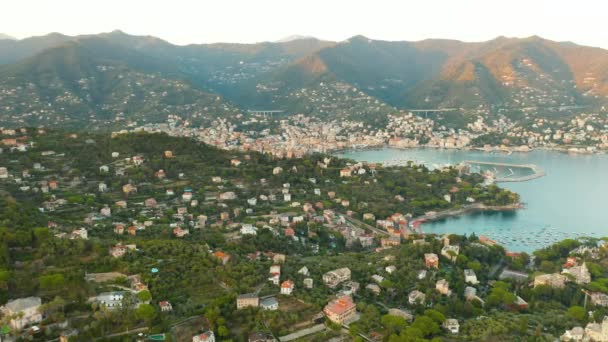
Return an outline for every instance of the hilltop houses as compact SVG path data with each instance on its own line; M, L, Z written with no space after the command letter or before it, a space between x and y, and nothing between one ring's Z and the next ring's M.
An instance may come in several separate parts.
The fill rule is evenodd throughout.
M425 264L427 268L427 269L432 268L433 268L437 269L439 266L439 260L438 256L434 253L426 253L424 256L425 260Z
M248 307L258 307L259 305L259 297L252 293L248 293L250 294L243 294L238 296L237 299L236 303L237 309L242 309Z
M283 295L291 295L293 291L295 286L294 282L290 280L287 280L282 283L281 284L280 289L280 293Z

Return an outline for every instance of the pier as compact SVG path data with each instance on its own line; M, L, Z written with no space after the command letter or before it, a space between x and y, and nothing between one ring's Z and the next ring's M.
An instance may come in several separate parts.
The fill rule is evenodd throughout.
M532 180L541 177L545 175L545 171L540 167L534 164L514 164L493 162L489 162L473 161L468 160L463 162L465 164L471 166L477 166L481 170L482 166L500 167L509 168L510 174L506 176L500 177L496 176L496 182L522 182ZM534 172L530 175L526 175L515 177L510 177L514 174L513 169L515 168L524 168L532 170Z

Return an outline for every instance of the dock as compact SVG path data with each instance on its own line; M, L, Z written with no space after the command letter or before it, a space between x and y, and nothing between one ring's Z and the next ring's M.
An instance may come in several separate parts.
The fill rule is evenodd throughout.
M512 168L525 168L533 170L533 174L529 175L522 176L516 177L496 177L496 182L522 182L531 180L542 177L546 175L545 171L537 165L533 164L516 164L493 162L488 162L474 161L469 160L462 162L468 165L485 166L502 167L509 168L512 175L513 173Z

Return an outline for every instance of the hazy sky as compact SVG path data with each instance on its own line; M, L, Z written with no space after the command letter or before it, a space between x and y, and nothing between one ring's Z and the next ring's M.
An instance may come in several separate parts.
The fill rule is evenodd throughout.
M251 42L276 40L293 34L310 35L323 39L340 40L359 34L375 39L394 40L419 40L427 38L448 38L469 41L487 40L502 35L512 37L524 37L536 34L552 40L568 40L583 44L608 48L608 36L605 22L607 7L604 0L508 0L503 1L485 0L376 0L368 1L346 0L69 0L0 0L0 31L21 38L55 32L71 35L105 32L120 29L130 34L153 35L177 44L219 42Z

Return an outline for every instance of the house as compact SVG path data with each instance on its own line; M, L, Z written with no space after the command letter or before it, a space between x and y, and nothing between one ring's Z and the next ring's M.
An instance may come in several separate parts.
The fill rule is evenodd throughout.
M578 326L579 327L575 327L570 330L566 330L565 332L560 338L561 341L583 341L583 340L585 336L585 331L582 327Z
M209 330L201 334L193 336L192 341L193 342L215 342L215 336L213 331Z
M212 254L221 261L224 266L229 260L230 260L231 256L221 251L217 251Z
M273 175L277 175L283 172L283 169L280 167L276 167L274 168L273 169Z
M164 157L167 158L173 158L173 156L174 156L172 151L168 150L166 151L164 151Z
M451 333L454 334L458 334L459 332L459 324L458 320L449 318L451 319L446 319L443 324L443 327Z
M386 238L382 238L380 239L380 243L382 248L387 248L395 246L399 246L401 244L401 240L400 236L392 235Z
M448 259L453 262L455 262L457 257L459 253L459 246L455 245L447 245L443 247L441 251L441 255L442 255Z
M111 208L107 207L105 207L101 209L100 212L101 215L106 217L110 217L111 215Z
M176 227L173 229L173 233L176 237L180 238L184 237L184 236L189 234L189 230L187 229L183 229L180 227Z
M323 311L327 318L331 321L339 325L347 324L355 321L358 317L356 313L356 306L352 299L352 297L348 296L343 296L331 301L324 307Z
M396 266L392 265L385 267L385 271L390 274L394 273L396 270Z
M117 258L124 256L128 250L133 250L135 249L135 245L123 245L119 243L118 244L110 248L109 253L112 257Z
M237 159L231 159L230 163L231 163L232 166L238 167L241 163L241 161Z
M308 289L312 289L313 288L314 280L311 278L305 278L303 281L304 287Z
M248 342L277 342L277 340L270 334L263 333L259 332L254 332L249 334L248 338Z
M273 262L278 264L283 263L285 262L286 258L285 254L279 253L277 253L273 255Z
M103 192L107 191L108 188L106 184L102 182L101 181L98 185L98 190L99 192Z
M325 285L330 288L334 288L342 282L345 281L350 280L351 276L351 272L349 268L340 268L323 274L322 278Z
M259 305L259 297L252 293L248 293L250 294L243 294L238 296L237 299L236 306L237 304L237 309L242 309L248 307L258 307Z
M96 296L89 298L89 302L95 302L109 310L113 310L119 308L123 306L123 301L125 298L125 291L117 291L113 292L105 292L101 293Z
M383 281L384 281L384 277L380 276L381 275L373 274L375 275L371 275L373 276L371 277L373 281L379 284Z
M413 305L418 304L424 304L426 296L425 294L420 291L416 290L414 290L410 292L408 296L408 300L409 304Z
M378 295L380 294L381 290L380 286L379 286L376 284L367 284L365 288L373 293L373 294Z
M130 184L124 184L122 188L123 193L128 195L129 194L137 192L137 188L134 185Z
M102 173L108 173L109 171L109 166L105 165L103 165L99 167L99 172Z
M8 178L9 174L8 175L8 171L6 167L0 167L0 179L4 179Z
M270 281L275 285L279 285L280 279L281 267L278 265L272 265L269 270L270 276L268 279Z
M236 194L233 192L224 192L219 195L219 199L222 200L233 200L237 198Z
M269 310L273 311L278 310L279 306L279 304L278 300L274 297L269 297L271 298L266 298L261 300L260 303L260 307L264 310Z
M305 275L303 276L307 276L309 275L309 271L307 267L305 266L303 266L299 271L298 269L298 274Z
M556 288L564 288L567 280L567 277L563 275L558 273L552 274L545 274L534 277L534 287L541 286L541 285L548 286Z
M295 286L294 282L290 280L287 280L282 283L281 282L281 286L280 293L284 295L291 295L293 291Z
M87 240L88 238L88 232L86 228L79 228L79 229L72 231L70 235L70 239L80 239Z
M129 226L127 229L128 234L134 236L136 235L137 228L134 226Z
M145 207L152 208L156 208L157 206L157 201L153 198L149 198L144 201L144 203Z
M436 282L436 289L439 293L443 295L449 296L451 295L451 291L449 288L449 282L445 279L441 279Z
M465 282L467 283L474 284L472 285L478 284L478 281L475 272L471 269L465 269L464 272L465 278Z
M125 228L123 224L119 224L114 227L114 232L119 235L120 235L124 234L124 230Z
M29 325L41 322L43 318L39 310L41 303L41 298L37 297L27 297L9 301L3 306L0 309L4 317L14 317L8 321L9 326L14 330L20 330Z
M427 268L436 268L436 270L439 266L439 260L438 256L434 253L427 253L424 255L425 259L425 264Z
M284 201L286 202L290 202L292 199L291 194L287 193L285 194L284 195Z
M220 183L222 182L222 178L218 176L214 176L213 178L212 176L212 182L215 183Z
M351 177L351 170L347 168L343 168L345 169L341 169L339 174L341 178L342 177Z
M400 317L404 319L409 322L411 322L412 321L414 317L410 311L394 308L391 308L388 310L388 314L394 316Z
M255 227L251 224L244 224L241 226L240 233L243 235L257 235L257 228Z
M187 202L191 201L193 197L193 193L190 191L185 191L182 195L182 201Z
M608 295L603 293L597 292L593 292L595 293L590 293L590 299L592 304L596 306L599 306L608 307Z
M158 303L161 310L161 312L168 312L172 311L172 306L170 302L166 301L162 301Z
M164 170L163 169L159 169L156 173L155 171L155 177L161 180L165 178L166 176L166 174Z
M573 276L576 283L579 284L586 284L591 282L591 275L587 267L585 262L580 266L575 266L568 268L563 269L562 274L568 274Z

